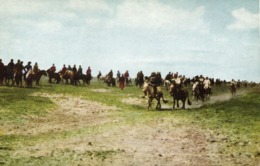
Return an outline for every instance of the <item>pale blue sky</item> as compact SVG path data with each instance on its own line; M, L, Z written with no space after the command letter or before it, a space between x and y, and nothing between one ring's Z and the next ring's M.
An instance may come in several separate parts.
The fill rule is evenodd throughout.
M178 72L189 77L202 74L206 76L230 80L232 78L252 81L260 81L259 13L259 0L108 0L0 0L0 56L6 64L12 57L15 61L19 58L26 63L30 61L39 63L40 68L47 70L54 62L59 70L63 64L82 65L84 70L90 65L95 76L100 71L104 74L108 73L111 69L115 72L129 70L131 77L135 77L137 72L143 70L147 76L153 71L161 71L164 77L168 72Z

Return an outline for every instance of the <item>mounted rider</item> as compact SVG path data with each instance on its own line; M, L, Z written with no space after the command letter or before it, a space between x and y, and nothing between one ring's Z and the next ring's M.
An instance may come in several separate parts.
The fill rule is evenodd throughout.
M4 70L5 65L4 64L2 61L2 59L0 59L0 72L3 72Z
M89 77L91 77L91 70L90 66L89 66L86 72L86 76Z
M63 75L64 75L67 70L67 68L65 64L64 64L60 72L62 76Z
M203 82L204 87L205 91L207 89L211 89L211 82L207 76Z
M56 70L56 67L54 63L49 69L52 74L54 74Z
M37 62L36 61L33 67L33 73L36 74L39 72L39 67Z
M110 72L107 74L107 78L109 81L112 80L113 76L113 71L111 69Z
M74 65L72 69L73 73L76 74L77 72L77 68L75 64Z
M158 93L157 92L157 87L158 87L162 84L162 80L161 73L160 72L154 73L156 72L152 72L149 78L150 82L149 80L149 85L152 86L154 90L154 94Z
M82 75L83 73L83 71L81 65L79 65L78 69L77 73L78 71L78 75Z
M7 66L7 67L13 71L14 69L14 65L15 65L13 61L13 59L11 59Z
M2 85L3 84L4 72L5 67L3 61L2 63L2 59L0 59L0 85Z
M27 72L28 74L30 70L31 73L32 69L31 63L30 60L27 64L27 65L24 66L24 72L25 70L24 75L24 79L28 78L27 77Z

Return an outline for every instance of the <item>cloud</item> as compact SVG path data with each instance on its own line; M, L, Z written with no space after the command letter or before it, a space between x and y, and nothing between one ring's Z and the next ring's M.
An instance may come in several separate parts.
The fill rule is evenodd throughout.
M163 4L158 1L144 1L128 0L118 6L116 10L116 19L114 24L121 26L126 26L132 28L158 28L162 29L181 30L198 30L202 31L208 28L203 20L203 16L205 12L205 7L201 6L192 11L181 9L175 8L171 6Z
M70 0L67 6L70 10L71 9L79 11L83 11L98 12L112 12L111 8L109 6L106 2L105 0Z
M259 26L259 15L257 12L256 14L252 13L249 11L243 8L239 8L241 9L233 10L232 13L233 17L235 18L235 22L227 26L227 29L232 30L244 30L257 29Z
M0 0L0 14L3 15L11 16L18 15L30 14L40 11L38 10L42 10L45 6L43 2L31 0Z
M45 33L51 33L60 31L63 27L62 23L58 22L60 21L52 20L40 20L42 21L37 20L21 19L17 19L12 22L15 25L19 25L17 26L23 27L27 29L33 29L37 31L39 31Z

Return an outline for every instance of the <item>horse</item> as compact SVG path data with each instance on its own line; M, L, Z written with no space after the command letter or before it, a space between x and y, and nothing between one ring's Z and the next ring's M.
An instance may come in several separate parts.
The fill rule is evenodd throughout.
M33 74L33 78L36 82L36 85L39 86L39 82L41 78L43 75L46 76L47 76L47 72L45 70L41 70Z
M200 100L204 101L205 99L205 90L202 84L199 84L195 87L194 92L194 96L198 102L199 99Z
M235 84L231 84L229 88L230 88L230 89L232 96L236 94L236 85Z
M26 87L28 88L32 88L32 86L34 75L32 69L31 69L26 73L25 78Z
M22 79L23 75L22 71L15 71L14 74L14 78L16 85L17 86L23 87L22 86Z
M90 85L90 82L92 78L91 74L89 74L85 75L85 77L84 82L88 85Z
M157 100L156 109L161 109L161 98L165 104L166 103L169 102L165 99L164 99L162 90L161 86L157 86L155 87L150 84L148 83L150 82L145 81L143 88L143 90L144 94L148 96L148 105L147 109L150 110L153 99L156 99Z
M5 66L4 74L5 80L5 84L8 86L13 86L14 84L14 75L13 68L9 66Z
M181 100L183 104L182 107L182 109L185 109L185 104L186 100L188 101L188 105L191 105L192 104L189 98L189 95L188 90L184 89L181 89L177 87L176 83L173 83L170 88L170 94L172 95L173 99L173 109L175 109L175 103L177 99L177 107L179 107L179 100Z
M48 82L51 83L52 83L52 79L56 79L55 80L57 84L61 81L60 74L58 73L53 72L49 69L46 71L49 78Z
M137 85L140 89L144 84L144 77L142 76L137 76L135 80L136 87Z
M116 79L112 77L107 76L105 80L103 81L108 85L106 86L110 86L115 87L116 85Z
M163 83L166 88L167 91L170 90L171 82L170 80L166 79L162 81L164 82Z
M204 87L204 92L205 100L209 100L210 98L211 93L212 95L211 87Z

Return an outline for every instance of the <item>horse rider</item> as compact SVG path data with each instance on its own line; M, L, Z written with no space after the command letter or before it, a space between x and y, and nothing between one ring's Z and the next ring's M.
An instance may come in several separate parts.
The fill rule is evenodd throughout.
M99 80L102 75L100 71L99 72L97 76L98 80Z
M24 75L24 79L26 79L26 76L30 69L31 71L32 68L30 60L27 64L27 65L24 66L24 72L25 70Z
M23 66L23 62L18 59L16 64L14 66L14 71L17 72L22 72L22 71L24 67Z
M211 82L207 76L203 82L204 88L205 89L211 88L210 84L211 86Z
M161 85L162 83L161 75L160 72L154 73L156 72L152 72L150 78L149 86L150 84L152 86L154 90L154 94L158 93L157 92L157 87Z
M232 85L236 85L237 84L235 80L233 78L230 83L231 87Z
M0 81L0 85L4 84L3 83L3 79L2 79L4 75L4 69L5 67L3 61L2 63L2 59L0 59L0 76L1 80Z
M60 73L63 75L64 75L67 69L65 64L64 64Z
M37 62L36 61L33 67L33 73L36 74L39 72L39 67Z
M117 72L117 77L118 81L121 76L121 74L119 70Z
M4 66L5 68L3 61L2 63L2 59L0 59L0 71L4 71Z
M87 77L88 76L91 76L91 70L90 66L89 66L86 72Z
M173 76L171 72L170 72L166 75L165 80L171 80Z
M107 75L109 81L110 80L113 78L113 71L111 69L110 71Z
M14 67L14 63L12 58L8 64L8 68L12 70L13 72Z
M55 73L56 69L55 64L53 64L50 68L50 72L53 73Z
M82 75L83 74L81 65L79 65L78 70L79 71L77 71L79 75Z
M125 73L124 72L124 76L127 80L129 77L129 73L127 69Z
M119 78L119 86L121 90L123 90L125 86L125 77L123 73Z
M72 69L73 73L77 73L77 69L75 63Z
M67 70L72 70L71 66L69 64Z

